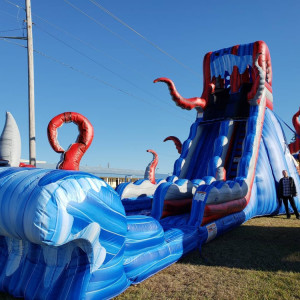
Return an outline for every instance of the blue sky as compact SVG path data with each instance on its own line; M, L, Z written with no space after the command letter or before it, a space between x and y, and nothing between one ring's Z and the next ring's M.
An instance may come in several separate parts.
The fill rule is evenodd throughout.
M34 38L35 92L37 159L55 163L59 160L59 154L55 153L49 145L46 132L49 121L58 114L68 111L79 112L88 118L94 127L94 141L82 160L81 165L111 167L143 170L152 158L147 149L154 149L159 155L158 173L172 173L174 161L179 157L172 142L162 142L166 136L175 135L183 141L188 137L190 126L195 118L196 111L185 111L177 107L170 98L167 87L161 83L153 84L154 78L167 77L174 81L179 92L185 97L202 96L202 63L204 55L208 52L235 45L264 40L270 49L273 71L274 111L292 127L291 118L300 106L299 96L300 60L299 17L300 1L256 1L153 0L149 1L97 0L57 0L45 1L31 0L34 26L33 30ZM25 48L15 44L26 45L24 41L0 41L0 60L1 64L0 79L0 130L4 126L5 111L10 111L18 123L22 140L22 158L28 158L27 54ZM23 36L25 12L14 5L25 7L25 0L0 0L0 36ZM77 127L73 124L65 124L59 131L59 142L65 148L77 138ZM98 3L168 54L164 54L99 8L93 3ZM286 130L288 141L292 136L291 132ZM168 56L176 57L177 62Z

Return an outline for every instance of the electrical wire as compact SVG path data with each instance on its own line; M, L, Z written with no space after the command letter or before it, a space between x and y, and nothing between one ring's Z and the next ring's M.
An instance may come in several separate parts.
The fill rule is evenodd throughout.
M38 54L46 58L74 71L90 79L92 79L103 84L120 92L137 100L139 100L151 105L151 106L155 105L153 102L149 101L144 98L137 96L129 92L101 79L94 75L92 75L84 71L69 64L65 63L60 60L56 59L55 57L51 56L48 55L43 52L42 52L35 49L33 51ZM7 40L6 38L1 38L0 36L0 39L11 44L13 44L19 46L23 48L27 48L27 46ZM181 115L180 118L190 123L191 121L187 119ZM167 110L166 108L160 107L160 109Z
M35 26L50 36L54 39L58 41L71 49L77 53L91 61L101 67L107 71L108 71L121 79L146 93L148 93L148 92L139 87L135 84L130 81L119 74L108 68L99 62L95 60L81 51L78 50L72 46L60 39L54 36L54 35L43 29L39 26L36 23Z
M4 30L2 30L0 32L1 33L6 32L19 31L20 29L20 28L16 29ZM23 29L21 29L21 30L22 30Z
M194 74L195 75L200 77L201 78L202 78L200 74L192 69L170 54L161 48L156 44L144 36L126 23L120 19L108 10L94 0L88 0L92 3L114 19L121 24L133 32L148 43L149 44L168 57L174 61L178 64Z
M113 57L107 53L105 51L94 46L88 42L85 41L71 33L52 23L48 20L37 15L38 14L32 13L33 16L41 20L57 30L58 30L67 35L71 37L81 43L93 50L105 55L116 62L125 66L125 64L118 60Z
M108 68L99 62L87 55L81 51L78 50L72 46L60 39L55 36L49 32L41 28L39 25L35 24L35 27L39 29L47 34L53 38L74 51L80 55L86 58L102 68L118 77L136 88L147 94L155 99L161 104L163 103L157 100L155 95L151 93L140 87L134 83L127 79L122 76L114 71ZM176 110L176 108L172 106L172 109Z
M16 4L17 3L14 3L8 0L3 0L6 2L18 8L25 10L25 8Z
M91 16L89 15L78 7L71 3L67 0L64 0L64 2L82 14L94 22L101 27L115 36L137 51L138 52L150 60L159 65L161 65L161 61L159 61L143 51L132 43L117 33L113 31L109 28Z
M138 32L126 23L117 17L108 10L95 1L93 0L88 0L103 11L109 15L124 26L126 27L143 39L151 45L162 53L164 54L183 67L191 72L195 75L199 76L202 79L201 75L174 57L154 43ZM90 19L112 34L116 36L120 39L121 39L129 45L148 58L152 60L154 59L153 58L130 42L129 41L110 29L106 26L87 14L83 11L73 4L66 0L63 1L72 7L76 10L83 14ZM8 0L3 0L10 4L18 8L21 8L25 10L26 9ZM157 62L157 60L153 60L155 61Z
M23 7L12 2L8 0L4 0L4 1L17 8L18 8L17 16L13 16L8 13L5 14L12 16L14 18L16 18L19 23L19 30L23 30L23 37L25 36L24 31L27 28L22 27L23 21L25 20L21 20L19 16L20 14L20 10L26 11L27 10Z
M0 37L0 39L8 43L19 46L23 48L26 48L27 50L27 46L25 46L25 45L10 41L10 40L4 37Z
M49 25L59 31L71 37L80 43L95 51L105 55L106 56L115 62L119 64L124 67L130 71L134 71L135 72L141 77L148 80L148 79L144 74L133 67L131 65L130 67L114 57L110 55L109 55L104 51L90 44L90 43L83 40L77 36L56 25L52 23L48 20L39 16L36 14L31 14L35 17L36 17ZM147 94L148 94L158 99L162 100L152 93L147 92ZM51 33L50 35L54 38L55 38ZM40 26L38 25L35 23L36 26Z
M274 115L287 127L289 127L287 128L291 130L289 131L293 131L292 132L296 137L300 138L300 137L295 130L292 129L279 115L273 111Z
M153 94L146 91L135 84L131 82L117 73L111 70L97 61L90 57L84 53L78 50L73 47L42 28L36 24L35 25L35 26L49 35L53 38L62 43L66 46L70 48L103 68L117 76L128 83L132 85L136 88L140 90L154 98L157 102L158 101L157 96ZM35 14L32 15L39 17L38 18L55 27L58 28L65 33L67 33L66 31L52 24L47 20L44 19L40 17ZM26 10L24 8L8 0L3 0L19 9L19 10L22 9ZM163 101L159 101L160 106L162 104L168 105L169 109L172 108L174 111L177 110L175 107L168 103L168 104ZM26 40L26 38L22 37L0 37L1 38L5 40L8 39L19 39ZM96 20L92 18L92 19L107 30L109 30L111 33L115 33L111 30ZM86 16L90 17L78 8L67 1L66 2L70 5L81 12L85 14ZM191 122L191 120L186 118L181 115L181 119L182 118L190 122ZM75 37L79 41L85 43L80 39L76 37ZM117 34L118 37L122 38L122 37ZM85 71L81 71L82 75ZM101 82L104 83L104 81ZM73 37L74 38L74 34Z
M16 16L9 13L5 11L1 10L0 11L0 12L9 16L13 18L16 18Z
M136 72L139 76L145 78L143 79L147 79L144 74L132 66L130 66L130 67L121 61L112 56L107 53L102 49L96 47L88 42L83 40L77 36L56 25L52 23L48 20L37 15L33 13L32 15L37 18L41 20L57 30L69 36L74 39L80 43L97 52L103 54L110 59L115 62L119 64L129 70L132 71Z
M7 36L0 36L0 38L5 39L10 39L23 40L27 40L27 37L21 37Z
M141 88L127 79L103 65L88 56L84 53L76 49L47 31L43 29L36 22L35 24L35 28L37 28L41 30L56 40L60 42L66 46L72 49L81 55L87 58L98 65L117 76L123 80L129 83L140 90L152 97L161 104L165 104L175 111L175 110L178 112L177 108L173 106L171 102L165 103L166 102L152 93ZM49 25L54 28L70 36L81 43L81 44L85 45L94 50L102 52L97 48L86 42L81 39L73 34L70 33L58 26L50 22L46 19L39 16L35 14L32 14L36 17ZM133 68L131 66L130 68L124 64L110 56L110 58L117 62L118 63L126 67L127 67L131 72ZM145 77L141 72L135 71L137 72L145 78ZM189 120L192 121L194 120Z
M36 50L34 50L34 52L51 60L61 65L81 74L88 78L92 79L101 83L120 92L137 100L143 101L143 102L151 105L152 106L154 105L153 102L149 101L144 98L135 95L130 92L127 91L116 86L101 79L94 75L92 75L78 68L72 66L44 53L40 51ZM180 118L186 121L190 122L191 121L187 119L182 116L180 116ZM167 110L166 108L162 108L162 109Z
M109 28L91 16L89 15L78 7L66 0L63 1L85 16L104 29L123 41L131 47L146 57L150 59L155 62L157 62L158 61L154 59L146 53L137 47L132 43L117 33L113 31Z

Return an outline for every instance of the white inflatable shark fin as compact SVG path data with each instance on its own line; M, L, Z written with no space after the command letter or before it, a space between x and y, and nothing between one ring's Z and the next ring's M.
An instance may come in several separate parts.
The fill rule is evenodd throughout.
M6 121L2 133L0 137L0 165L2 165L14 167L18 167L20 163L21 149L21 139L19 130L16 122L14 118L11 113L7 112L6 115Z

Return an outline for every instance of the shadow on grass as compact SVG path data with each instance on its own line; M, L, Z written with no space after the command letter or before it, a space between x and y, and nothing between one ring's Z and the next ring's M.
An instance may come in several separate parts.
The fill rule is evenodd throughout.
M252 226L248 226L239 227L209 243L202 246L202 255L199 251L195 251L177 263L200 265L217 266L264 271L271 271L300 272L300 227L274 227Z

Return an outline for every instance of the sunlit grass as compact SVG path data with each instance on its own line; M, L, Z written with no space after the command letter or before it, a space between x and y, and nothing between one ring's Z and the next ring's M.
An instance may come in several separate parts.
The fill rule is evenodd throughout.
M293 216L288 220L283 216L256 218L203 246L202 253L195 251L184 258L182 260L136 286L132 286L117 298L118 300L127 299L300 299L300 221Z

